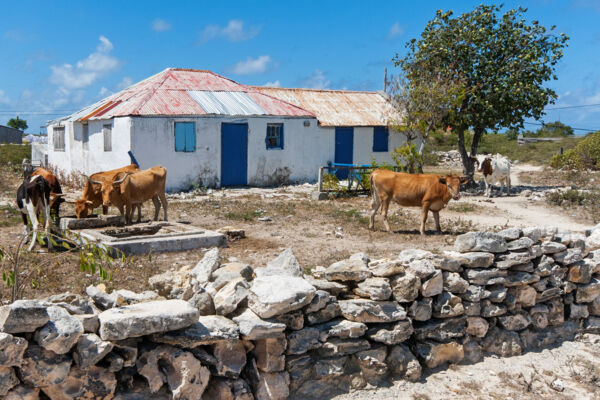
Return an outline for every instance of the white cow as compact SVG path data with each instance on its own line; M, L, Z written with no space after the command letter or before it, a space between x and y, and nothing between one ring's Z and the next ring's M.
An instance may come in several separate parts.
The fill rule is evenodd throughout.
M491 197L492 185L496 184L497 182L501 184L500 194L501 194L506 184L507 189L507 195L509 195L511 186L510 177L510 170L511 164L508 158L497 153L495 156L487 155L477 155L477 159L479 166L478 171L482 172L486 188L485 187L485 192L488 197Z

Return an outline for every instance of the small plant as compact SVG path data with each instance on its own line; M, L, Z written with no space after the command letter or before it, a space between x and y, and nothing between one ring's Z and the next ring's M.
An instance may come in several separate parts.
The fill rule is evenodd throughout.
M600 131L588 135L572 149L568 150L563 154L558 154L552 157L549 165L554 168L560 168L572 170L600 170Z
M415 173L422 172L423 168L423 157L418 151L415 144L406 144L402 146L397 148L393 151L391 155L393 159L397 166L410 173Z
M325 174L323 177L323 187L324 189L333 190L338 190L339 188L339 181L338 177L334 174L328 173L330 174Z

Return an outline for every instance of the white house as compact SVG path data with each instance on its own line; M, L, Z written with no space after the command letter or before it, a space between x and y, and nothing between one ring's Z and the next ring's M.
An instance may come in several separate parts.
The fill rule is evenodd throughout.
M290 182L316 181L319 167L331 162L354 164L368 164L373 160L391 163L390 151L404 143L404 135L388 132L386 125L391 111L383 93L371 92L269 88L245 86L209 71L169 68L72 115L50 122L48 126L48 163L66 174L75 173L89 174L130 164L129 150L143 169L162 164L167 170L167 188L171 190L184 189L194 184L217 187L245 185L266 186Z

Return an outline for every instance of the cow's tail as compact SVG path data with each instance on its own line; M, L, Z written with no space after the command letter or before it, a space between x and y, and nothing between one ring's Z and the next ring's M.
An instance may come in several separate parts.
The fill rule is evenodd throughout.
M370 181L370 186L372 198L371 206L373 211L375 212L379 209L380 203L380 199L378 194L376 185L374 183L374 170L370 175L369 179Z

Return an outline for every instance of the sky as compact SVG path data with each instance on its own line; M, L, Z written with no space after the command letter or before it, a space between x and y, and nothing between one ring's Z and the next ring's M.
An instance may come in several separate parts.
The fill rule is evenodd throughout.
M457 14L470 11L481 1L314 1L228 1L216 2L194 1L20 1L0 2L0 125L17 115L28 121L28 133L40 133L46 121L69 114L169 67L207 69L243 84L276 86L380 91L383 87L384 67L392 74L396 71L391 60L396 54L405 55L404 44L412 38L417 38L438 9L452 9ZM600 128L600 0L533 0L520 2L504 1L504 9L528 7L527 16L570 36L570 43L557 67L558 80L546 83L559 94L556 104L548 106L544 122L560 121L578 129L577 134ZM536 130L540 121L529 120L526 128Z

